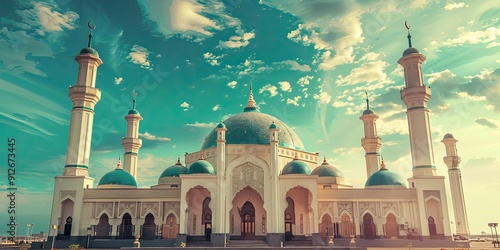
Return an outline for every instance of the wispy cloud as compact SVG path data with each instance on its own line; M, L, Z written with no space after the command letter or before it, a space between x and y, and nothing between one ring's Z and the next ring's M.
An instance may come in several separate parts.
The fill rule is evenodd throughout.
M498 128L498 123L495 121L488 118L482 117L481 117L477 119L476 118L475 123L479 125L484 126L495 129Z
M283 61L275 63L275 64L280 65L282 65L290 69L291 70L298 71L307 72L311 71L311 67L309 65L305 64L302 65L300 64L296 61L292 60L287 60Z
M185 125L188 126L193 127L206 128L211 128L215 127L216 124L212 122L213 123L201 123L196 121L195 123L189 123Z
M139 137L140 137L146 140L155 141L171 141L171 139L166 137L160 137L152 134L148 132L144 132L146 133L139 133Z
M63 31L63 29L73 30L76 26L76 22L80 16L76 12L70 11L64 12L59 12L59 9L57 5L50 5L46 3L39 2L34 4L32 9L16 10L16 12L22 19L24 23L28 24L32 27L36 27L36 31L38 34L43 36L47 32L56 32Z
M189 108L191 108L190 104L186 102L184 102L179 106L182 108L184 108L183 111L188 111Z
M463 2L456 3L454 2L449 2L451 3L447 3L444 8L446 10L450 10L466 7L468 7L468 5L467 5Z
M230 82L226 85L232 89L236 88L237 84L237 82L236 81L232 81Z
M242 33L244 34L230 37L228 41L219 41L219 46L217 47L224 48L228 48L233 49L238 48L245 47L249 44L249 40L255 38L255 34L252 30L252 32Z
M278 94L277 87L270 84L268 84L259 89L259 93L268 92L272 98Z
M206 62L213 66L219 66L220 64L220 63L219 59L223 58L223 55L219 56L217 56L209 52L207 52L203 54L204 59L206 59Z

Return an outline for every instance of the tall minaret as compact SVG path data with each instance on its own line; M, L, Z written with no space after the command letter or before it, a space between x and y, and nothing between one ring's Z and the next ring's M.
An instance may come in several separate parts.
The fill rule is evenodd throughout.
M95 88L95 84L97 72L97 68L103 63L95 49L91 48L92 32L89 33L88 47L81 50L79 54L75 58L79 65L77 83L69 88L69 97L71 98L73 105L71 112L70 129L64 171L63 176L88 176L88 172L93 123L94 113L94 107L100 99L101 93L100 89ZM91 32L93 28L89 25Z
M366 96L366 101L367 107L360 118L364 124L364 133L365 137L361 139L361 144L365 151L365 159L366 163L367 179L374 173L378 171L380 167L380 155L379 150L381 146L381 138L377 136L376 120L380 117L372 111L369 107L369 101L367 92L365 90Z
M139 130L139 123L142 119L138 110L136 110L136 95L133 91L134 99L132 108L125 117L127 124L126 136L122 140L122 145L125 151L124 156L124 160L123 169L127 172L131 174L137 181L137 176L138 154L139 150L142 145L142 140L138 138Z
M465 236L469 237L469 232L467 215L462 183L461 176L461 172L459 166L461 160L457 153L456 143L457 141L452 134L446 134L441 142L445 144L446 151L446 155L443 159L448 168L450 187L454 211L455 219L456 230L456 234Z
M267 215L267 219L266 232L268 233L268 237L274 237L274 239L268 239L268 242L272 242L282 240L275 238L279 238L284 231L284 215L279 211L282 211L280 207L280 186L279 179L280 169L278 161L279 151L278 153L279 133L279 129L273 121L268 130L269 134L270 152L270 159L269 166L272 171L270 174L272 178L270 187L271 193L271 202L269 211Z
M227 207L228 203L226 195L226 163L225 159L226 155L226 137L225 137L227 129L222 121L216 126L217 138L216 161L217 185L216 193L212 195L212 202L214 202L212 209L214 215L212 218L212 233L216 234L213 243L217 244L217 243L222 242L222 244L218 244L219 245L225 246L226 238L230 228L229 225L230 220L227 219L230 208ZM216 239L217 237L221 237L221 239Z
M407 26L408 32L408 36L409 48L404 51L403 55L397 62L404 67L405 83L405 87L401 92L401 98L405 103L407 107L407 115L413 167L413 176L436 176L434 161L429 114L427 107L427 103L431 95L431 89L424 85L421 64L425 61L426 57L420 53L417 49L412 47L409 26Z

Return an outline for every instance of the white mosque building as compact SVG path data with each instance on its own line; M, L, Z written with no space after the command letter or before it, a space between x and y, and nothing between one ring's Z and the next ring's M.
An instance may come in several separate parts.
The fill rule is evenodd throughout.
M247 104L243 111L222 121L210 132L205 140L200 140L202 150L184 154L183 164L180 159L158 176L158 184L147 188L138 188L136 182L140 169L139 152L142 142L138 137L139 123L143 118L135 107L126 114L127 129L122 142L124 150L123 165L119 161L115 169L101 177L95 187L93 178L89 177L89 162L94 112L100 112L94 108L102 94L96 86L97 69L103 62L89 43L89 47L82 49L75 59L79 65L77 83L68 90L73 103L65 166L62 175L56 176L50 224L54 226L49 235L56 235L56 246L66 246L71 242L83 242L89 236L90 247L131 247L136 235L143 246L169 246L198 243L207 246L222 247L255 239L271 246L280 246L295 241L317 245L404 246L411 242L415 246L455 246L444 177L437 175L432 144L429 111L426 107L432 91L424 82L421 67L426 57L410 45L398 62L404 67L405 87L401 91L401 98L406 105L409 131L413 175L402 177L391 171L381 159L379 152L382 142L377 134L376 123L378 116L368 105L360 117L365 131L361 143L365 151L367 177L365 187L355 188L348 184L348 177L314 152L307 151L300 138L293 130L277 118L260 111L250 91ZM454 231L462 236L469 233L455 138L447 133L442 141L446 149L445 163L448 167L451 198L454 209Z

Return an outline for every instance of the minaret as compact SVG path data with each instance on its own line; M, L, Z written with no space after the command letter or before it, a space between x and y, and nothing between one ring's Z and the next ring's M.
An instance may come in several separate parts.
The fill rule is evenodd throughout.
M364 124L364 138L361 139L361 144L365 151L365 159L366 163L367 179L374 173L378 171L380 167L380 155L379 150L381 146L381 138L377 136L376 120L380 117L372 111L369 107L369 101L367 92L365 90L366 96L366 101L367 107L360 118Z
M441 142L445 144L446 151L446 155L443 159L448 168L449 180L455 218L456 234L468 237L469 235L468 221L461 177L461 172L459 166L461 160L457 153L456 143L457 141L452 134L446 134Z
M125 151L124 156L124 160L123 169L127 172L131 174L137 181L137 176L138 154L139 150L142 145L142 140L138 138L139 130L139 122L143 119L140 115L139 111L136 108L136 95L133 91L134 99L132 108L124 118L127 122L127 126L126 135L122 140L122 145Z
M213 243L220 245L225 246L226 238L227 234L229 234L229 222L231 221L226 218L229 211L227 207L226 186L226 164L225 160L226 152L226 141L225 137L227 129L222 120L216 127L217 136L216 161L217 185L216 193L212 196L212 200L214 203L213 211L214 215L212 218L212 233L215 234ZM222 239L215 239L219 237Z
M70 129L64 171L63 176L89 176L89 160L92 135L94 112L94 107L100 99L101 93L100 89L95 88L97 69L103 62L99 57L97 51L91 48L92 32L89 33L88 47L81 50L79 55L76 56L75 59L79 65L78 77L76 85L69 87L69 97L71 98L73 105L71 112ZM89 25L91 32L93 28Z
M269 166L271 170L271 178L272 176L270 191L271 189L271 202L269 210L268 208L267 221L267 232L269 237L280 237L280 234L284 233L284 219L283 214L279 212L282 211L280 207L280 191L279 178L280 170L278 160L279 127L273 122L270 126L268 130L269 134L270 152L270 157ZM269 241L273 242L279 239L268 239L268 243Z
M427 103L431 95L431 88L424 85L421 65L427 59L417 49L412 47L409 26L406 26L408 30L408 36L409 48L404 51L403 55L397 62L404 67L405 87L401 92L401 98L405 103L407 107L407 115L413 167L413 176L436 176L433 152L429 114L427 107Z

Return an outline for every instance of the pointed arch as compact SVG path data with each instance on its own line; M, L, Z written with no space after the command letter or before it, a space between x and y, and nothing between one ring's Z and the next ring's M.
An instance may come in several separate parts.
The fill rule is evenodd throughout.
M352 235L355 234L355 228L354 224L353 217L350 213L350 212L344 209L341 213L340 216L340 221L338 237L343 238L349 238L351 234Z
M147 240L151 240L155 238L156 234L156 230L155 217L152 213L149 213L145 216L144 223L142 226L141 238Z
M374 222L372 213L368 212L365 212L362 218L363 220L362 226L363 232L363 239L375 239L376 233L376 227Z
M179 227L178 221L178 217L173 213L168 213L168 214L165 219L165 223L163 224L162 233L162 238L170 238L168 239L176 238L178 233Z
M396 216L392 213L388 213L386 217L386 221L384 225L385 236L389 238L397 238L399 235L399 225L397 222Z
M118 238L125 239L132 239L134 234L134 226L132 223L132 217L129 213L125 213L121 218L122 218L121 224L119 225L118 226Z
M95 230L94 230L96 239L97 238L109 238L111 234L111 229L112 227L109 222L109 217L110 217L106 211L102 211L99 216L98 215L99 220L98 224L95 226Z

